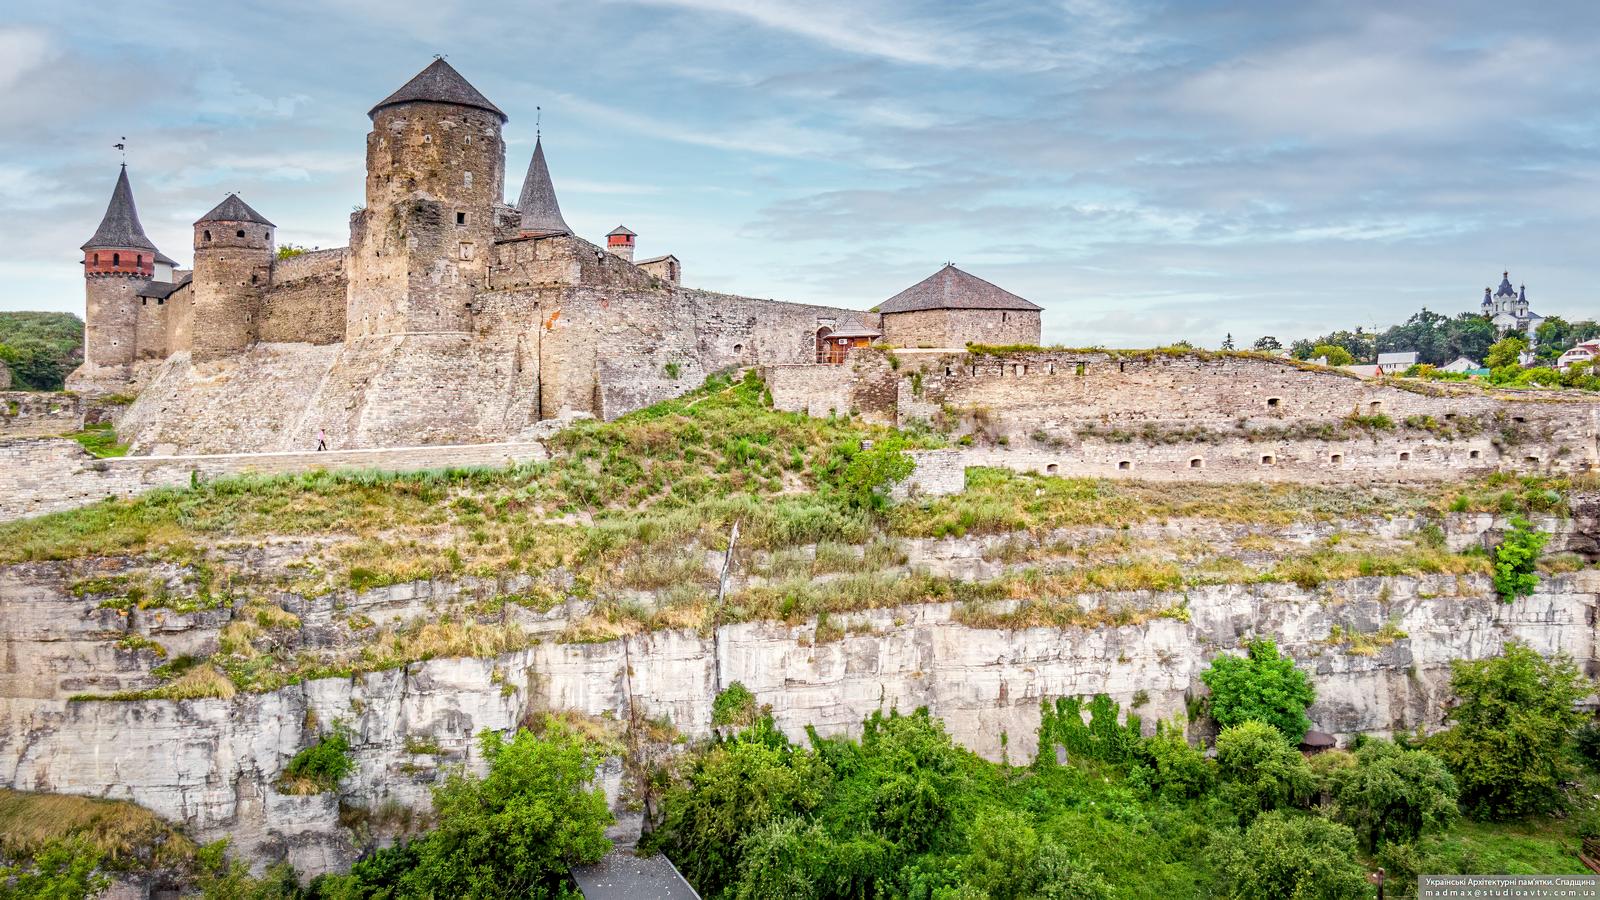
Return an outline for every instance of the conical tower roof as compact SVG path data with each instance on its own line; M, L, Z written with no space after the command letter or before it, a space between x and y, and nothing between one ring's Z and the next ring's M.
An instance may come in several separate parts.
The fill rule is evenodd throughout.
M503 123L508 117L442 58L437 58L398 90L369 110L369 118L385 107L412 102L431 102L461 105L485 110L496 114Z
M119 175L106 211L95 233L80 249L86 250L101 249L143 249L155 251L155 246L146 235L139 220L126 169L125 163Z
M542 236L569 235L574 233L562 216L550 176L542 147L542 139L536 139L536 144L519 197L518 208L522 215L520 231L525 234L533 234Z
M196 221L196 224L211 222L250 222L275 227L271 222L239 198L237 194L229 193L226 198L209 212Z

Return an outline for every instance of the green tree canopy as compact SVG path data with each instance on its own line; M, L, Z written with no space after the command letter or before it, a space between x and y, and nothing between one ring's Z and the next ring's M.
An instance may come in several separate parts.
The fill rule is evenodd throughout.
M1304 756L1273 727L1261 721L1249 721L1223 729L1216 742L1218 775L1223 784L1223 795L1244 822L1269 810L1303 805L1311 799L1316 787L1316 779Z
M1527 349L1527 338L1520 333L1513 333L1495 342L1485 354L1484 362L1485 366L1492 369L1518 365L1520 353Z
M1444 830L1457 816L1455 781L1446 766L1437 758L1423 750L1404 749L1387 740L1375 739L1366 741L1354 754L1355 765L1331 773L1332 792L1339 820L1351 826L1370 852L1376 852L1380 845L1391 842L1412 843L1425 832Z
M1354 355L1346 348L1337 344L1316 344L1311 351L1311 359L1318 359L1325 358L1328 365L1333 366L1352 365L1355 361Z
M1568 741L1583 719L1573 708L1593 687L1565 654L1547 660L1525 644L1508 643L1502 655L1488 660L1453 660L1451 687L1459 702L1446 716L1452 727L1428 740L1428 749L1450 766L1460 790L1460 804L1467 814L1480 819L1512 818L1563 807L1560 783L1572 773L1565 754Z
M1346 900L1367 896L1365 873L1354 857L1355 837L1349 828L1314 816L1274 811L1258 818L1245 832L1221 836L1212 843L1212 851L1227 886L1229 900Z
M1315 693L1305 674L1297 668L1290 657L1280 656L1275 641L1264 639L1250 642L1247 657L1219 654L1200 678L1211 690L1210 713L1223 728L1253 720L1264 722L1276 728L1293 744L1298 744L1311 724L1304 711L1315 700Z
M562 896L567 869L571 864L596 861L612 847L604 832L613 821L602 790L590 786L601 758L600 749L564 722L548 717L541 736L520 728L509 742L494 732L484 732L479 741L490 772L482 779L458 770L434 791L438 828L415 845L416 865L406 877L406 889L416 896L494 898L537 898Z

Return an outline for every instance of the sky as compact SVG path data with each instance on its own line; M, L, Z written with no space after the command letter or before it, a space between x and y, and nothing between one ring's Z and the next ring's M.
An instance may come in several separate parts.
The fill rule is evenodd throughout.
M1471 310L1506 268L1541 315L1600 317L1600 5L1586 0L1538 2L1208 2L817 0L275 0L271 3L149 0L112 17L101 2L0 3L0 309L84 310L78 247L94 231L115 181L122 137L142 221L158 248L187 265L194 221L232 190L277 224L279 241L328 248L348 243L348 213L361 202L367 110L440 54L508 114L507 195L514 200L533 145L537 109L560 206L578 234L598 243L619 222L638 232L639 255L677 254L686 285L753 296L869 308L950 262L1044 306L1045 342L1129 347L1314 336L1334 328L1388 326L1422 307L1449 314Z

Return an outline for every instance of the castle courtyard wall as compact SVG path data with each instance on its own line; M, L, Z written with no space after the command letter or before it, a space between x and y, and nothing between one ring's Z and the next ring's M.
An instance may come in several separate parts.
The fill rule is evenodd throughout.
M1041 338L1041 318L1040 311L975 309L930 309L887 314L882 317L883 341L895 346L917 348L963 348L969 343L996 345L1037 345Z

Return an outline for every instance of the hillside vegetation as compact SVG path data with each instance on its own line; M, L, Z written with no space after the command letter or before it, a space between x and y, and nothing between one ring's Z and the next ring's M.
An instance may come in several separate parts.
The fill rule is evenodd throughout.
M65 377L83 361L84 322L75 315L68 313L44 312L0 312L0 359L12 373L12 390L54 391L63 389Z

